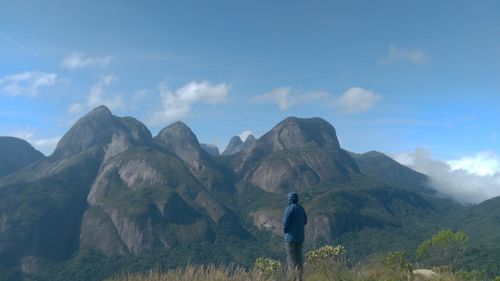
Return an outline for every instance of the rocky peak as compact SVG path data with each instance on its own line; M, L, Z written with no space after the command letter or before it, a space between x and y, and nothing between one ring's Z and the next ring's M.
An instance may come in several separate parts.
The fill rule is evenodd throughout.
M58 144L53 155L57 157L74 155L94 146L98 145L116 153L125 149L131 145L149 145L153 143L151 134L144 124L131 117L124 117L122 118L112 115L111 111L105 106L99 106L77 121L63 137Z
M249 135L245 140L241 146L241 150L244 151L248 151L252 149L256 143L257 142L256 138L252 135Z
M252 134L248 135L244 142L245 143L252 143L256 142L256 138L252 135L250 135Z
M186 124L180 121L176 121L178 122L173 123L160 131L156 137L154 138L156 142L162 146L170 149L177 153L178 152L182 152L182 150L199 151L201 148L200 144L196 136Z
M238 149L243 143L240 137L238 136L233 136L230 140L230 141L226 148L222 154L223 155L230 155L239 152Z
M321 118L304 118L288 117L277 125L270 131L260 138L257 142L257 144L262 150L270 152L304 147L310 145L315 145L330 150L336 150L341 149L337 138L335 128L328 122Z
M255 137L253 135L249 135L245 140L246 141L242 141L240 137L236 136L232 137L228 145L222 155L231 155L237 153L241 151L249 151L255 145L256 141Z
M168 149L174 153L185 162L186 162L196 170L200 169L200 160L205 157L206 153L201 147L197 138L188 126L184 122L178 121L161 130L155 138L156 143L163 147Z

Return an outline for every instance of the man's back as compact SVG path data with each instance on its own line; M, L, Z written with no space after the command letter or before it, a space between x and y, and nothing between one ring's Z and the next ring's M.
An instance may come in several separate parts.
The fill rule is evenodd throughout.
M283 217L283 231L285 235L283 239L287 242L292 242L299 243L303 242L305 238L304 231L304 227L307 223L307 217L306 213L304 209L298 202L298 197L292 193L292 198L289 198L289 204L285 210Z

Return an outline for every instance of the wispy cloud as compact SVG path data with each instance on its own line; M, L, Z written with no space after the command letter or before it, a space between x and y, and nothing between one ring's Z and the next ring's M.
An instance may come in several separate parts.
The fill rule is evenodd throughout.
M424 149L416 149L414 152L395 155L394 159L402 164L409 166L418 171L425 174L429 177L432 187L441 193L449 196L462 203L478 203L485 200L500 195L500 155L490 152L480 152L474 155L462 157L456 160L445 161L434 159L428 151Z
M61 61L60 66L67 69L71 70L75 70L87 67L106 67L111 61L111 56L99 57L89 57L77 51L74 51L68 55Z
M83 103L79 102L77 103L73 103L68 109L68 113L73 114L79 114L86 110L93 108L100 105L105 105L112 110L116 109L121 110L125 109L125 105L120 95L116 94L107 98L105 90L112 82L116 80L116 77L109 75L107 76L102 76L91 88L87 97L86 101Z
M379 60L379 63L383 65L389 65L400 62L407 62L419 65L424 63L428 61L428 57L424 51L420 49L412 47L398 47L391 45L388 52L387 56Z
M350 114L363 112L368 110L372 108L382 97L382 96L376 94L371 91L357 87L354 87L347 90L344 94L340 96L335 98L333 102L333 106L341 112Z
M49 73L34 71L28 71L4 77L0 79L0 88L2 93L6 95L16 96L19 95L38 96L40 88L45 87L52 86L56 84L58 80L57 77L59 76L55 73Z
M253 97L250 101L252 102L275 103L277 104L280 110L286 110L291 107L302 103L309 102L314 100L323 99L328 97L328 93L321 91L310 92L304 93L293 93L291 87L279 87L267 93Z
M162 108L155 112L154 112L149 121L154 124L160 124L185 118L191 113L193 104L199 103L215 105L223 103L227 100L227 95L229 91L229 86L224 83L213 85L209 81L196 82L198 81L193 81L174 91L170 90L164 81L159 84L159 90L162 104Z

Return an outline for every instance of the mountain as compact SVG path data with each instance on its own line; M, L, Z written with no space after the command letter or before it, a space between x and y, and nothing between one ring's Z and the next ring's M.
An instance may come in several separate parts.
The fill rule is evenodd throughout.
M281 122L260 138L250 150L242 155L240 163L234 167L235 172L243 176L243 179L268 192L297 191L304 191L321 183L335 183L349 181L352 175L359 173L359 169L353 158L344 150L340 148L334 127L321 118L314 118L302 119L291 117Z
M27 142L21 139L13 137L6 137L2 136L0 139L0 177L7 175L25 167L42 159L45 157L42 153L35 149Z
M200 143L201 146L209 155L214 156L219 156L220 154L218 147L212 144L210 144Z
M243 143L240 137L238 136L233 136L230 140L230 141L226 148L223 152L222 155L225 155L223 156L234 154L242 150L240 148Z
M104 106L99 106L80 119L76 123L63 137L58 144L53 154L55 158L63 158L75 155L95 146L103 147L106 153L105 158L108 159L124 151L131 146L152 145L153 142L150 131L141 123L132 117L119 117L113 116L109 109Z
M232 184L231 173L212 159L201 147L196 137L185 124L178 122L167 127L154 138L146 127L134 118L113 116L107 108L102 106L93 110L76 122L58 144L53 155L0 181L0 267L12 268L18 266L27 274L32 264L64 261L75 255L87 253L97 253L104 259L119 256L139 256L152 253L165 252L195 245L201 245L234 236L244 240L250 234L240 225L238 216L220 201L219 197L231 197L226 188ZM227 259L229 255L221 249L219 254ZM184 255L182 259L198 260Z
M371 151L363 154L350 153L358 165L362 173L380 181L388 183L401 188L416 189L420 191L434 192L429 186L427 176L400 164L383 153L375 151Z
M227 173L225 167L219 167L209 154L201 146L197 138L188 126L182 122L175 122L160 131L154 139L158 146L171 152L175 155L182 161L187 164L191 172L207 187L212 190L215 188L220 189L229 188L227 184L231 182L226 176Z
M256 138L252 135L248 135L244 142L243 142L239 136L233 136L230 141L228 145L222 154L222 155L226 156L230 155L235 154L241 151L245 151L249 150L253 147L256 142Z
M453 228L462 230L469 235L469 246L466 251L462 264L475 268L486 268L493 272L500 272L500 265L498 262L500 259L500 236L497 234L500 233L500 197L494 197L478 204L469 206L459 212L450 214L450 218L454 223Z
M60 141L54 154L0 179L0 280L101 280L124 270L144 271L156 266L165 268L192 263L234 263L250 266L258 256L281 258L282 254L281 212L287 203L286 193L297 190L309 216L305 250L327 244L341 244L347 247L350 260L355 261L383 252L401 250L413 252L419 243L443 227L467 229L475 240L486 242L474 246L468 257L473 258L486 251L493 253L497 237L486 229L496 230L500 225L497 219L497 200L491 200L473 207L463 206L453 201L436 197L425 184L426 177L398 163L378 151L357 155L341 148L334 127L322 118L286 118L257 140L247 139L249 145L234 153L214 157L206 151L186 123L176 122L165 127L154 137L142 123L131 117L116 117L104 106L93 110L76 122Z
M80 232L86 229L80 225L88 209L87 197L96 184L97 177L103 172L104 164L131 147L152 145L153 141L149 130L138 121L130 117L120 118L112 115L106 107L101 106L95 109L79 120L63 137L58 144L52 156L36 163L0 181L0 221L4 222L0 225L0 265L10 265L22 263L25 258L32 256L54 260L66 259L74 253L79 247Z

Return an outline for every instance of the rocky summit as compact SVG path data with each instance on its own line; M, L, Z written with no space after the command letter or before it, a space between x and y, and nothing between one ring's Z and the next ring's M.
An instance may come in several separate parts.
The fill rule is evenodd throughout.
M487 252L494 254L496 238L481 230L486 222L494 230L500 227L495 217L499 215L498 200L491 200L472 208L435 194L429 185L427 177L403 166L378 151L359 154L349 152L340 147L335 128L322 118L286 118L259 138L249 137L243 143L239 137L233 139L222 155L208 152L185 123L176 122L167 126L153 137L145 125L133 118L115 116L105 106L99 106L78 120L62 138L52 156L44 157L24 141L0 138L0 167L12 167L8 175L0 178L0 276L0 280L96 280L105 278L129 268L144 270L157 266L170 267L192 263L228 263L250 265L260 256L282 257L281 214L287 203L286 192L297 191L309 215L307 230L306 249L327 244L344 244L348 249L353 262L370 255L390 251L411 251L432 233L444 227L469 229L474 239L490 243ZM485 250L485 244L474 243L470 256ZM7 152L19 150L17 159Z

